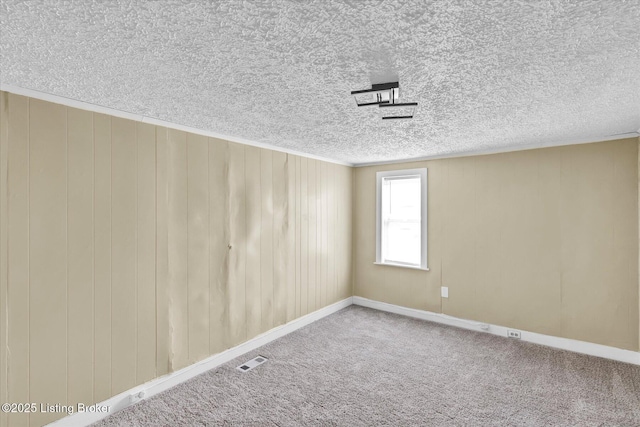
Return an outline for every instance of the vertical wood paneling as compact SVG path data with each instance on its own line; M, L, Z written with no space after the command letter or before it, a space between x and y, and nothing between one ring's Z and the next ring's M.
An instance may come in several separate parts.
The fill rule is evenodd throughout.
M327 171L325 162L319 162L319 179L318 183L320 190L319 231L320 229L320 256L318 282L318 308L324 307L326 305L327 297L327 188L326 184L327 180Z
M353 214L354 186L354 169L350 167L341 166L345 172L343 184L347 189L346 200L345 200L348 210L348 215L344 239L347 247L347 253L344 261L347 268L346 276L347 284L341 297L341 299L353 295L354 270L352 262L353 257L354 245L352 237L352 231L354 219Z
M246 247L246 314L247 338L251 338L261 333L262 305L261 288L260 284L261 276L261 201L262 197L261 190L261 161L259 148L247 146L245 150L246 202L246 230L247 234Z
M96 401L101 401L111 396L111 339L112 335L111 322L112 315L111 268L111 177L112 173L111 152L111 117L94 113L94 150L95 156L94 179L94 277L94 397Z
M638 182L638 148L637 144L616 145L613 151L614 171L613 191L617 202L613 207L613 219L614 247L612 267L613 282L619 285L619 293L624 301L620 306L626 305L627 319L625 323L629 326L624 332L618 331L615 343L620 343L631 349L638 347L637 339L639 326L638 310L639 290L637 286L631 286L625 285L633 282L638 271L638 191L636 187Z
M467 236L472 236L475 231L475 194L476 190L475 177L475 166L473 158L457 159L457 161L449 166L446 184L447 206L451 208L446 220L442 264L442 286L450 287L450 298L442 300L443 312L447 314L474 319L476 318L475 305L476 296L475 279L475 248L473 244L469 244Z
M337 211L336 193L346 176L333 177L333 167L319 161L242 145L4 94L3 101L12 98L11 139L3 102L1 162L6 179L0 181L2 192L0 212L0 260L3 264L2 296L11 302L2 336L11 351L11 361L3 357L1 369L9 374L2 382L2 400L62 403L97 402L220 351L332 302L336 295L337 249L345 246L332 237ZM11 419L11 425L40 425L64 414L41 414Z
M0 141L0 296L10 304L0 314L0 343L11 351L0 356L0 400L16 401L22 393L28 401L59 402L90 399L103 400L156 374L160 375L189 363L189 352L197 358L246 340L247 317L259 309L259 322L252 318L250 336L279 323L281 263L286 260L286 320L293 318L351 294L352 169L260 150L259 168L245 168L244 146L224 142L195 158L187 154L185 133L114 119L114 145L112 147L111 118L2 93L10 104L10 130L3 102ZM465 275L476 277L476 287L514 303L495 316L552 331L553 319L534 320L537 305L549 309L541 292L557 292L557 286L549 286L562 278L563 335L637 350L637 164L629 166L629 159L637 159L637 139L631 152L623 141L558 149L559 154L533 164L525 153L506 155L505 173L512 178L506 186L491 194L475 192L474 209L495 214L493 204L503 204L511 216L504 224L473 219L470 227L465 221L468 215L455 213L463 229L472 229L476 240L472 267L469 252L456 257L468 266L457 272L445 261L444 278L466 282ZM472 180L464 177L466 159L455 160L453 186L468 190L468 181L477 186L506 181L495 175L480 175L477 166ZM513 269L500 277L493 263L498 257ZM205 310L200 304L199 291L191 292L206 281ZM35 426L59 416L33 415L31 422ZM258 263L246 263L247 250L258 250ZM246 295L247 272L250 290L259 289L259 299ZM498 246L516 248L487 259ZM509 239L501 243L492 233L506 230ZM467 206L459 195L443 204ZM272 157L271 184L264 156ZM464 287L451 287L450 303ZM207 159L204 191L202 158ZM482 173L496 173L496 168L489 164ZM449 244L450 253L466 249ZM272 185L272 214L267 190ZM564 270L560 274L557 260L563 258ZM204 228L204 247L197 243ZM594 283L610 283L605 290ZM523 229L532 237L520 238ZM284 252L279 242L286 235ZM87 130L93 116L93 132Z
M7 264L10 268L2 271L7 273L7 298L12 308L7 312L8 328L7 346L9 350L10 375L8 379L8 398L1 402L29 402L29 318L30 314L29 293L29 99L21 96L9 95L11 126L7 146L6 156L8 161L6 168L7 178L7 199L6 221L9 229L5 231L9 250L7 254ZM28 425L30 414L9 414L8 421L10 425Z
M323 163L324 172L323 181L324 194L323 209L323 218L324 230L323 239L324 263L323 298L323 306L330 304L330 284L329 267L330 259L333 255L329 250L330 229L329 210L331 188L329 184L331 179L329 175L330 171L328 163Z
M156 127L156 237L157 241L156 250L156 371L158 377L171 371L171 335L169 314L170 296L168 270L168 188L168 128Z
M534 310L547 312L544 317L535 322L539 332L552 335L559 335L561 325L561 302L562 262L560 254L561 250L561 234L559 217L561 187L559 185L561 170L561 160L553 150L541 150L536 153L537 165L537 185L535 197L536 201L534 212L535 225L534 236L530 240L533 244L534 251L529 255L529 269L535 279L532 291L539 292L539 296L535 299L535 303L530 306L526 303L526 297L522 303L528 305L528 319L537 317ZM549 299L540 298L544 295Z
M246 256L246 208L245 185L245 146L234 143L229 143L229 210L230 224L229 233L230 237L229 250L229 301L228 305L230 329L230 345L236 345L247 339L246 307L246 267L247 263Z
M505 220L505 216L509 215L499 201L504 190L505 162L495 157L484 162L477 164L477 172L474 179L476 183L476 211L482 224L476 224L475 229L474 243L476 248L476 278L480 291L476 296L476 301L482 303L477 306L481 307L479 315L483 315L491 324L505 324L505 319L501 317L500 305L505 303L508 298L506 290L501 279L502 251L502 246L500 229ZM435 195L431 196L430 202L437 198L440 192L434 191ZM504 298L498 297L505 294Z
M230 332L229 307L230 301L229 278L230 234L229 165L229 146L226 141L210 138L209 143L209 204L210 273L210 353L214 354L231 347Z
M316 168L315 178L316 182L316 239L316 275L315 309L322 307L322 289L323 285L322 278L323 263L322 259L323 255L322 248L322 236L323 232L322 215L322 162L316 161Z
M351 268L352 250L352 241L351 237L352 221L352 203L353 197L352 186L353 180L351 167L338 166L340 170L341 184L340 182L341 194L342 215L339 220L341 227L341 256L340 260L341 268L341 281L340 286L339 299L343 299L352 294L352 272Z
M287 253L287 306L286 321L294 320L296 309L296 273L297 269L296 256L296 236L297 222L296 207L297 203L296 192L297 185L296 178L296 157L288 154L287 153L285 163L285 170L286 188L285 192L287 199L287 213L286 222L288 226L286 231L287 245L286 243Z
M170 329L173 333L171 338L172 370L179 369L188 365L189 336L188 323L188 291L187 287L188 279L188 181L186 132L169 129L168 134L168 246L168 270L170 311L169 315Z
M279 326L287 322L288 286L289 274L288 265L289 261L288 238L288 231L290 227L289 216L289 202L287 190L289 184L286 170L287 164L287 154L279 152L272 152L272 165L273 195L272 199L273 213L272 219L273 235L273 326Z
M273 240L273 163L272 150L260 149L261 161L261 177L260 181L261 195L261 222L260 257L261 275L260 279L261 295L261 324L260 331L265 332L273 327L274 319L274 287L273 280L274 260L273 253L274 249Z
M337 233L336 242L336 293L338 300L342 294L344 276L343 271L344 273L344 235L347 230L347 225L345 222L345 208L343 205L345 198L345 184L343 178L342 168L340 166L336 166L336 173L338 184L336 190L336 229Z
M335 228L336 224L335 217L335 194L336 188L335 184L336 180L335 175L335 164L327 164L327 184L328 188L327 209L328 232L327 249L327 280L326 284L327 290L327 303L330 304L336 301L336 291L335 268L336 255L335 246Z
M302 185L301 164L302 160L299 156L292 157L295 161L295 245L295 311L293 317L294 318L301 316L301 308L302 276L302 202L301 204Z
M94 291L93 277L94 273L93 204L94 151L93 130L93 114L87 111L69 108L67 112L68 116L67 136L68 140L68 168L67 172L68 198L68 244L67 248L68 278L68 358L67 362L68 380L68 402L73 405L93 401L93 388L94 315L93 311Z
M0 402L8 402L8 383L11 379L8 377L7 356L8 333L7 314L8 307L7 298L8 273L7 262L7 250L8 246L7 237L7 172L8 166L7 162L8 152L8 102L9 94L5 92L0 92ZM0 426L5 427L8 422L8 414L0 410Z
M428 164L427 179L427 228L428 254L427 265L430 270L428 274L422 273L422 276L426 276L426 280L418 278L422 290L406 289L407 294L413 294L413 300L416 307L425 307L427 311L442 312L441 296L441 251L432 251L428 248L443 247L444 238L443 233L447 210L444 202L446 195L443 191L437 191L443 187L443 178L444 162L434 162ZM354 240L354 253L357 253L360 243ZM359 217L354 213L354 219ZM354 223L354 228L360 225ZM358 195L353 194L357 200ZM357 201L353 205L359 205ZM359 263L354 262L354 266Z
M29 378L30 400L36 402L54 402L67 403L67 182L66 178L67 168L66 107L32 99L30 103L30 171L29 187L30 207L29 211L30 283L30 328L29 341L30 373ZM43 413L33 413L30 421L33 425L41 425L59 418L59 414Z
M358 295L396 304L431 310L428 306L438 306L440 285L449 286L449 298L441 300L443 311L460 317L553 335L633 350L637 348L636 315L637 263L637 139L623 140L417 163L406 167L429 167L429 243L430 271L413 277L399 269L388 269L371 265L376 237L369 232L375 223L374 194L375 171L396 169L397 165L356 169L357 178L355 242L357 247L354 262L358 269ZM426 284L427 300L420 296L413 287L415 283ZM433 225L445 223L444 230ZM441 259L442 269L437 271Z
M189 334L189 358L190 364L209 356L209 235L208 144L208 137L187 134L188 174L188 296L189 316L188 320Z
M345 194L343 172L341 166L336 166L335 169L337 179L336 194L336 213L337 223L336 227L337 233L335 258L336 260L336 293L338 297L343 294L342 293L344 282L344 244L344 234L347 230L347 226L345 222L346 217L345 212L346 207L344 206Z
M112 125L112 272L112 393L116 394L132 387L136 384L136 359L137 319L136 315L137 301L136 289L137 223L137 150L135 122L113 117Z
M309 212L308 181L308 159L304 157L300 159L300 202L301 206L300 213L301 223L300 227L301 231L300 236L300 298L300 315L305 315L309 313L308 304L309 276L309 227L310 229Z
M308 274L307 303L307 314L316 310L316 298L317 276L316 278L318 249L317 240L317 179L316 175L317 171L317 161L313 159L308 160L307 180L308 196L307 194L308 212Z
M136 123L137 143L137 270L137 356L136 383L139 384L153 379L156 375L155 365L156 361L156 224L156 127L148 124Z
M528 156L523 156L519 153L509 153L499 156L507 166L509 180L503 182L501 196L505 202L503 206L504 215L500 224L500 244L502 251L500 258L504 266L510 266L501 270L500 278L503 290L495 295L497 310L501 312L503 320L500 324L510 325L519 329L529 329L548 334L558 334L560 330L560 287L561 279L559 258L561 245L558 230L554 230L554 226L557 222L552 213L544 210L556 211L560 193L556 191L559 174L556 169L546 170L546 178L553 178L542 188L539 170L545 170L545 166L555 166L552 159L545 159L541 165L540 156L545 152L537 151ZM478 214L476 208L476 216L481 226L488 221ZM478 282L477 294L486 293ZM476 265L476 277L482 269ZM543 311L548 313L543 318L539 314ZM556 182L555 188L550 186L552 181ZM546 193L540 197L543 188ZM550 223L544 220L553 218ZM478 249L476 259L480 256Z
M342 266L342 282L340 288L339 300L351 295L351 231L351 224L353 216L351 211L352 207L352 169L344 166L340 166L340 175L342 179L341 185L342 191L342 206L344 214L340 219L342 226L342 253L340 259Z
M625 305L621 285L625 283L616 280L611 267L615 262L613 257L616 244L614 240L613 208L616 204L614 152L605 144L588 144L572 150L568 147L562 147L562 180L561 209L563 214L561 223L563 271L562 282L562 336L585 340L596 338L600 342L618 346L623 346L620 334L622 324L627 322L628 309ZM590 286L585 293L589 283L606 284L606 286ZM602 268L592 268L597 265L606 266ZM601 314L594 317L594 312Z

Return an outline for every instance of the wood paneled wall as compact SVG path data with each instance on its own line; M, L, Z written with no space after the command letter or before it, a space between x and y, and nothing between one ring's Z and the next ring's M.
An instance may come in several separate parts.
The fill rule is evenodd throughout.
M639 350L638 203L638 137L622 140L476 156L357 168L355 178L354 271L354 294L379 301L550 335L607 345L635 351ZM375 265L375 179L377 171L428 167L428 271ZM449 298L440 298L440 286L449 287Z
M0 341L0 402L38 402L62 405L97 402L238 344L261 333L351 295L352 168L80 110L2 92L1 96L0 187ZM66 415L37 413L30 415L2 415L0 424L38 426Z

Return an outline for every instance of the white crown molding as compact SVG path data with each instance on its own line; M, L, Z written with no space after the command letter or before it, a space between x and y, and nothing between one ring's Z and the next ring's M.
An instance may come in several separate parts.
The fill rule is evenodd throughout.
M323 157L275 146L246 139L191 127L137 114L102 106L90 103L0 82L0 90L16 94L59 104L71 107L165 127L205 136L217 138L246 145L262 148L349 167L363 167L426 161L431 160L494 154L562 146L601 142L629 138L640 137L640 130L618 135L593 138L546 143L540 143L466 151L437 155L386 161L359 163L351 163Z
M463 319L443 314L409 308L368 299L363 297L353 296L353 304L383 311L457 327L470 330L492 334L506 338L508 329L517 329ZM542 334L520 330L522 341L529 342L550 347L633 364L640 365L640 352L633 351L592 343Z
M213 369L246 353L254 350L344 308L352 305L352 296L294 320L286 324L272 329L246 342L189 366L130 389L95 405L101 407L107 406L111 408L107 413L97 412L77 412L49 424L50 427L82 427L90 425L136 403L131 403L131 396L145 391L144 399L154 396L207 371Z
M476 150L472 150L454 153L397 160L354 164L353 167L363 167L418 162L441 159L487 155L546 148L593 143L640 137L640 129L637 131L609 136L556 142L552 143L540 143L528 144Z
M9 84L0 83L0 90L45 101L94 112L165 127L205 136L217 138L237 143L271 150L340 165L352 167L351 163L336 160L275 146L246 139L191 127L137 114L111 108L77 100L43 92L36 90L24 88Z

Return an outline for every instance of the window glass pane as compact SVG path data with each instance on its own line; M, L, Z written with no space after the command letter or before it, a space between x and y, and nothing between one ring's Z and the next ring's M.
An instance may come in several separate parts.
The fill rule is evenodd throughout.
M421 205L420 176L395 178L384 178L382 184L382 261L420 265L421 259Z
M388 198L389 196L389 217L402 220L420 220L420 177L414 178L396 179L385 179L389 187Z
M421 250L421 242L420 223L392 222L388 222L386 229L386 242L385 261L405 263L419 265L421 260L420 258Z

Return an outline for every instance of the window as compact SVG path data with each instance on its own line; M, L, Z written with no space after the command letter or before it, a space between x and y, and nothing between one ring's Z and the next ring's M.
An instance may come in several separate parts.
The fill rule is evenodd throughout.
M423 269L427 271L427 168L377 172L376 176L377 184L377 198L376 263L381 264Z

